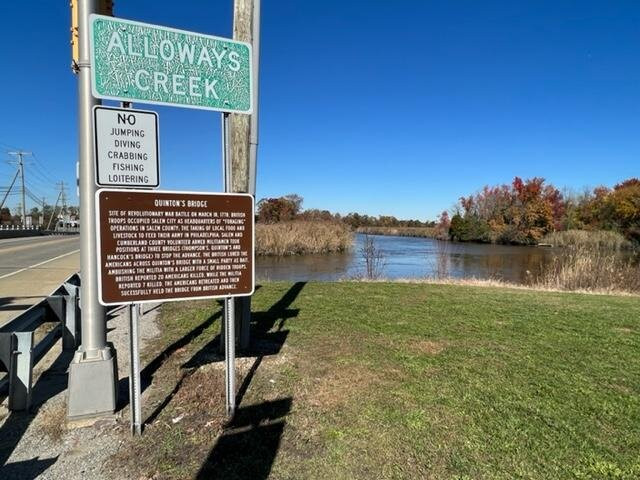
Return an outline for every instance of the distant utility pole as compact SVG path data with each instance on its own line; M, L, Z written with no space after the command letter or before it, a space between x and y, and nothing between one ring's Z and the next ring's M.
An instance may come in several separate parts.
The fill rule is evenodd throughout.
M254 91L252 115L236 114L230 114L230 132L231 182L232 192L249 193L255 197L256 191L256 170L258 135L258 100L260 17L260 0L234 0L233 39L250 43L252 44L252 82ZM243 297L235 300L236 324L240 325L239 332L240 348L246 349L249 345L249 337L251 301L251 297Z
M65 192L64 194L64 182L59 182L56 184L60 189L56 201L47 226L47 230L50 230L51 224L52 221L55 216L55 213L59 202L63 197L63 202L67 202L65 197L64 199ZM44 221L44 206L43 208L43 223Z
M66 182L62 181L55 184L59 187L60 191L61 207L61 215L64 215L63 216L67 214L67 205L66 188L65 183Z
M4 206L6 199L7 199L20 172L21 171L17 170L12 181L0 204L0 209Z
M21 207L22 217L22 224L26 226L26 205L25 192L24 169L24 156L32 155L32 152L26 152L19 150L21 151L8 152L8 154L17 157L17 164L20 170L21 182L21 189L22 203Z

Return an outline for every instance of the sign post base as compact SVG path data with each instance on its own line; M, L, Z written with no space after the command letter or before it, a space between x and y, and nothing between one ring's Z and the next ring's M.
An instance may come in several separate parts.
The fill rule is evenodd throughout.
M112 345L108 344L105 348L97 352L96 357L88 357L84 351L78 349L69 368L68 397L67 414L68 418L75 419L112 414L116 411L117 399L118 374L116 352Z

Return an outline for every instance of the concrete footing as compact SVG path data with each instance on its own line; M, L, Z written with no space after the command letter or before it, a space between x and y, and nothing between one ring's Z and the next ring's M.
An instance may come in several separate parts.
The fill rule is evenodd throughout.
M70 420L111 415L115 412L117 406L118 388L118 374L116 352L110 343L107 347L90 356L80 349L75 354L69 369L67 415Z

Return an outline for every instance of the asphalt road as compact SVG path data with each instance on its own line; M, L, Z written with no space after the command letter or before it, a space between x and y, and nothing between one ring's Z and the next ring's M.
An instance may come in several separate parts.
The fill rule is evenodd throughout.
M76 234L72 236L59 236L31 237L0 240L0 325L42 299L54 290L68 277L79 270L79 238Z

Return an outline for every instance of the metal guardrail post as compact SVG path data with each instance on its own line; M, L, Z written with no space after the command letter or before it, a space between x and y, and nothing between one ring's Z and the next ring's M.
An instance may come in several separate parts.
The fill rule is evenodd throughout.
M32 365L33 343L33 331L27 332L14 332L12 336L12 354L11 365L9 369L9 402L8 406L9 410L28 410L31 404L32 384Z
M46 298L46 302L49 307L53 312L54 315L59 319L64 318L64 295L60 295L55 293L50 295Z
M65 300L65 313L64 320L61 324L62 328L62 340L63 350L74 350L78 347L79 305L78 299L79 288L78 286L67 283L63 284L68 293L69 294L64 296Z
M78 300L79 296L79 278L74 274L58 288L43 300L0 327L0 372L6 371L7 375L0 379L0 389L4 390L9 385L9 410L26 410L30 408L33 376L33 368L57 342L58 337L63 337L63 348L73 350L78 342L79 310ZM60 323L47 333L34 345L34 331L45 323Z

